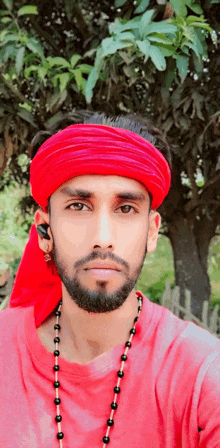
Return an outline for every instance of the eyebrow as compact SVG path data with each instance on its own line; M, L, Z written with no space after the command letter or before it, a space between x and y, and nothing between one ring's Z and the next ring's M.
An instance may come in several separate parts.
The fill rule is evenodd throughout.
M65 187L60 190L61 193L70 197L85 198L95 198L95 194L87 190L79 189L72 189L69 187ZM146 199L145 195L139 192L133 192L128 191L124 192L116 193L116 198L119 199L133 200L137 201L142 202Z

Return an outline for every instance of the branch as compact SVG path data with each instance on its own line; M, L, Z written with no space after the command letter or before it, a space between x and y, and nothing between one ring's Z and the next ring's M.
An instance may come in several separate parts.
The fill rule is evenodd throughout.
M198 203L196 203L192 200L188 202L187 203L184 208L185 212L188 213L189 213L193 211L197 208L207 205L207 201L203 199L201 199L196 202ZM219 207L220 203L219 200L210 199L209 201L208 199L208 204L214 205L218 207Z
M203 187L201 193L201 195L203 195L205 190L207 190L210 186L214 187L216 182L220 181L220 173L219 173L211 179L206 182Z
M77 5L76 6L76 2L73 6L72 13L73 11L72 17L76 18L76 19L78 23L78 28L86 40L87 39L91 37L91 35L89 31L88 26L83 16L81 11Z

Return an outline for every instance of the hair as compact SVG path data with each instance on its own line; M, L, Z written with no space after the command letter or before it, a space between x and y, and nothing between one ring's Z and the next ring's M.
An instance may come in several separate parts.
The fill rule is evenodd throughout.
M72 124L97 124L109 126L117 128L122 128L136 133L155 146L163 155L167 161L169 166L171 167L171 155L168 143L163 136L161 131L157 128L147 119L136 114L124 116L108 116L104 113L93 112L84 110L80 110L64 115L62 119L58 121L49 129L45 131L39 131L32 140L30 149L31 159L35 156L38 150L44 142L54 134ZM49 214L51 217L51 211L50 196L48 199L48 208ZM150 199L150 205L149 212L150 212L152 201L152 194L148 191Z

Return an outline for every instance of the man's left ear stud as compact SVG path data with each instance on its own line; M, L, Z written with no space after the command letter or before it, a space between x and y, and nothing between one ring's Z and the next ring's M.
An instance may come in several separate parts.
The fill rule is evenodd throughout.
M48 235L47 230L49 226L48 224L40 224L42 225L38 225L37 228L37 232L39 235L40 236L44 238L45 239L50 240L50 236Z

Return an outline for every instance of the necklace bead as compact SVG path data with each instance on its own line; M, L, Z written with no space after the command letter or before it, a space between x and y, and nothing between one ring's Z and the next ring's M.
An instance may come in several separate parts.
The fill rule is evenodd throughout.
M59 337L55 337L54 339L54 343L59 343L60 342L60 338Z
M111 409L116 410L118 408L118 404L114 402L112 402L111 405Z
M113 418L114 412L118 407L116 400L118 395L121 391L121 388L119 387L121 379L124 377L124 371L123 373L124 364L127 359L127 355L128 349L132 347L131 341L133 337L136 333L135 325L139 317L142 307L142 297L137 294L139 303L138 310L138 316L135 317L134 322L134 327L130 331L130 336L129 340L125 344L125 352L121 356L121 361L122 361L120 369L117 373L118 380L117 385L113 388L115 395L114 400L110 406L112 410L110 416L110 417L107 421L107 430L105 435L102 440L104 444L103 448L110 443L109 433L110 427L114 426L114 422ZM55 416L55 420L58 426L57 438L60 442L59 443L60 448L63 448L62 439L64 438L64 434L61 430L61 425L62 417L59 413L59 407L61 400L58 395L60 384L58 380L58 372L60 368L58 364L58 360L57 358L60 354L60 352L57 345L56 345L53 353L56 358L55 366L54 364L53 369L55 372L55 380L53 384L56 391L56 397L54 400L54 402L57 407L57 415ZM60 338L57 336L57 332L61 329L61 327L58 322L61 315L62 298L61 298L58 308L54 313L57 320L54 328L56 331L56 336L53 343L58 344L60 342Z
M60 433L57 433L57 438L60 439L58 440L63 439L64 435L62 432L58 432Z
M59 369L59 365L54 365L53 369L54 371L58 371Z
M62 416L61 415L57 415L55 418L55 420L57 423L61 422L62 418Z
M116 387L118 386L114 387L114 392L117 394L121 393L120 392L120 387Z
M107 425L110 427L114 425L114 421L112 419L108 419L107 421Z

